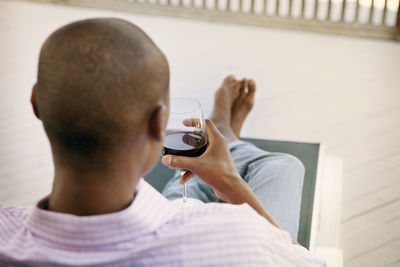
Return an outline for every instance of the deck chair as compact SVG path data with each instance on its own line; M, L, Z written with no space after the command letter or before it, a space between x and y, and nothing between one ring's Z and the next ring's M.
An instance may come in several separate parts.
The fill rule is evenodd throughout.
M341 190L341 159L330 157L324 157L322 151L322 145L318 143L307 143L267 140L248 138L244 138L241 140L249 142L266 151L287 153L296 157L305 165L305 172L300 217L298 239L299 243L324 259L332 266L342 266L342 254L338 248L338 240L340 220ZM160 192L162 190L170 178L174 175L175 171L166 167L159 161L157 165L149 174L145 176L145 180Z

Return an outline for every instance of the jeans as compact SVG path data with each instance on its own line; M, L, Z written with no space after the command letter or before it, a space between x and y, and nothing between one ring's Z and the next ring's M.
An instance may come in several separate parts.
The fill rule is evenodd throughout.
M241 176L248 184L270 214L281 226L289 232L294 239L297 239L298 232L303 183L305 171L303 164L295 157L287 154L267 152L256 147L253 144L241 141L237 141L229 144L232 157ZM204 202L224 202L217 197L212 189L201 181L199 177L196 176L187 182L187 194L189 198L197 198ZM170 200L182 197L183 190L182 185L177 184L181 174L177 171L175 175L167 184L161 193Z

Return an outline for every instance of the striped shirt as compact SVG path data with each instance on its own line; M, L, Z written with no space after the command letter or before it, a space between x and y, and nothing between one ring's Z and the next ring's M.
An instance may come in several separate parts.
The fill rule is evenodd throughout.
M79 216L49 211L40 208L39 204L32 208L10 208L0 207L0 266L14 266L24 264L36 266L58 266L62 265L75 266L304 266L326 266L323 262L317 259L301 246L292 244L288 233L273 226L246 204L238 205L211 203L189 208L178 209L141 178L137 188L135 198L130 206L119 212L93 216Z

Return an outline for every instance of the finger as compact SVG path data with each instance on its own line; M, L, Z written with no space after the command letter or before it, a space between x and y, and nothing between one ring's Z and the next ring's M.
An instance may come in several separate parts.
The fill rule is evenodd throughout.
M201 129L203 125L202 124L202 120L197 118L188 118L183 120L183 124L188 127L193 127Z
M195 176L196 175L192 172L188 170L188 171L185 172L179 180L179 182L178 180L179 184L183 184L187 182L189 180Z
M167 155L162 158L162 163L166 166L172 169L184 169L191 170L196 166L198 159L195 157L174 156L170 155Z
M209 143L213 144L214 143L218 142L218 140L223 139L223 136L217 128L213 122L207 119L206 120L206 132Z

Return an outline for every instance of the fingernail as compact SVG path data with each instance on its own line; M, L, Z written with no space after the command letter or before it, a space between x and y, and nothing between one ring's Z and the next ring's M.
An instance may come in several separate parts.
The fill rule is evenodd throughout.
M164 156L162 159L162 163L169 166L171 165L172 157L170 156Z

